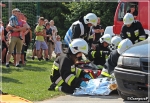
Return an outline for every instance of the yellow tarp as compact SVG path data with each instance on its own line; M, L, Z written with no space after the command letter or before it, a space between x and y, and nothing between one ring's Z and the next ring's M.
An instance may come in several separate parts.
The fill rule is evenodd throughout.
M21 97L20 97L13 95L0 95L0 103L34 103L30 101Z

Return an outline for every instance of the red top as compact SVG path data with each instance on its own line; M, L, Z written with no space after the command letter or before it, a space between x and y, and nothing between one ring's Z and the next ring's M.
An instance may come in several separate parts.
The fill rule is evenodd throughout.
M23 27L23 26L26 22L23 20L18 20L19 26L22 27ZM11 33L11 36L19 37L20 33L21 32L15 32Z

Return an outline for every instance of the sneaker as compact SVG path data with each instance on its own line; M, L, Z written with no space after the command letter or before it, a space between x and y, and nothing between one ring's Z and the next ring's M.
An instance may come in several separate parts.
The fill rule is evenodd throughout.
M41 61L41 58L38 58L39 61Z
M20 40L22 40L24 39L20 36L19 35Z
M44 60L43 57L43 56L39 59Z
M6 66L8 69L10 67L8 63Z
M33 60L36 58L32 57L32 61Z
M19 68L22 66L18 64L18 65L15 66Z
M49 61L49 59L47 58L44 60Z

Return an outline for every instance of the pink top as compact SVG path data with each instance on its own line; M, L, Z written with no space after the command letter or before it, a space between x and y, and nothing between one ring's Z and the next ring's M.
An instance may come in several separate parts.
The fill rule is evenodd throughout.
M19 26L22 27L23 27L23 26L26 22L23 20L18 20ZM15 32L11 33L11 36L19 37L20 33L21 32Z

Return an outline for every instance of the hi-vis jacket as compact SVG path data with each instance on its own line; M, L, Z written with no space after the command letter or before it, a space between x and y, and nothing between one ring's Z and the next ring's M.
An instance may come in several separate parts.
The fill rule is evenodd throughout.
M82 70L79 68L75 67L74 63L71 59L68 54L63 54L59 56L54 62L52 67L52 71L50 77L51 81L56 84L56 86L55 90L64 83L65 83L70 86L73 87L77 88L81 86L80 85L82 81L81 77L82 79L86 73Z
M144 40L149 36L147 35L146 35L144 30L140 22L136 20L130 25L132 26L128 27L125 25L122 26L121 34L120 35L122 39L124 39L129 38L132 42L134 44L137 42Z
M86 26L88 25L84 23L83 17L82 16L79 20L73 23L66 33L65 38L64 39L67 44L69 44L73 39L78 38L84 38L86 41L89 37L90 27Z

